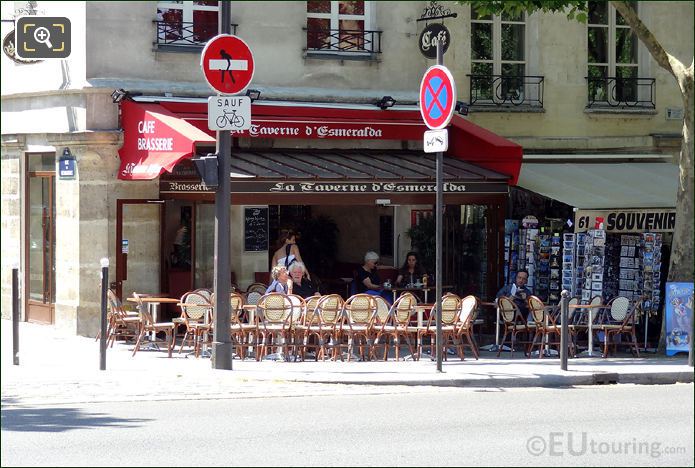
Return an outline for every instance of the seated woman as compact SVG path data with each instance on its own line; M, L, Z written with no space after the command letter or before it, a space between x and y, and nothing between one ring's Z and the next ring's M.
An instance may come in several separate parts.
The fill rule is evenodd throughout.
M309 279L305 277L306 270L304 264L298 261L294 261L289 267L289 273L292 279L293 284L292 287L292 293L300 296L304 298L310 297L314 295L319 295L313 283Z
M287 270L283 265L277 265L272 268L271 275L272 281L266 290L266 294L273 292L277 292L285 294L293 293L291 288L292 282L289 277Z
M426 273L419 262L416 252L411 251L407 253L405 262L399 271L396 281L396 286L403 287L409 285L413 285L422 281L423 277Z
M378 264L379 256L376 252L369 251L365 254L364 263L357 271L356 280L356 292L382 296L390 305L392 302L392 294L384 288L382 284L376 268Z

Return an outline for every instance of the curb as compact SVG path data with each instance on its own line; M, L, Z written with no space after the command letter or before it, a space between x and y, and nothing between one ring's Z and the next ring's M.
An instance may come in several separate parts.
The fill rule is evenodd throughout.
M554 388L578 386L617 384L638 384L642 385L661 384L694 383L694 374L690 372L631 373L619 373L596 372L582 375L545 375L534 377L484 379L449 378L398 380L340 380L320 378L297 378L281 379L287 382L348 385L410 386L456 387L473 388L527 388L531 387ZM254 376L253 380L262 381L266 380Z

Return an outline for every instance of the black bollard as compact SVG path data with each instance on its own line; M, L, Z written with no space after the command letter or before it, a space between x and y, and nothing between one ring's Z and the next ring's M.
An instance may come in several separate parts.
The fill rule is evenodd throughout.
M108 258L102 258L101 261L101 308L100 354L100 370L106 370L106 365L107 324L107 301L108 279L108 270L109 262Z
M561 294L561 332L560 355L561 368L563 371L567 371L568 365L568 316L569 293L567 290L563 290Z
M16 267L12 269L12 312L13 346L13 365L19 365L19 323L20 319L19 300L18 271Z

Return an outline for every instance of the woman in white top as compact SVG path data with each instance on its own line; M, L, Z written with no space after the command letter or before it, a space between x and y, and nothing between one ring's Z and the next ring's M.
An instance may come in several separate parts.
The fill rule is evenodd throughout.
M298 235L296 232L290 229L281 229L278 241L279 247L274 254L272 258L270 267L271 269L277 265L281 265L287 268L296 261L303 262L296 242ZM306 277L311 280L311 276L305 266Z

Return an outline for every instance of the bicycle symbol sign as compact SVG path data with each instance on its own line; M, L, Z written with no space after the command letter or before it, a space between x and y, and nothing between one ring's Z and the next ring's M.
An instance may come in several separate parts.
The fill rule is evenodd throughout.
M245 96L215 96L208 99L208 128L211 130L221 131L228 130L241 131L250 129L251 125L251 101L249 97Z

